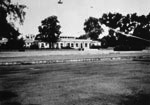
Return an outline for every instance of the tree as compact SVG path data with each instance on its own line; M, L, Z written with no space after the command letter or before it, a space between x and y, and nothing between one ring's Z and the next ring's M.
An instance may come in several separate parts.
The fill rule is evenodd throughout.
M55 44L58 40L59 38L59 36L61 33L60 29L61 27L59 24L59 22L57 18L57 16L51 16L47 18L43 20L42 19L41 26L38 27L39 31L39 35L37 35L36 39L43 40L41 41L48 42L50 46L50 48L52 48L54 47L54 42Z
M124 30L126 29L125 25L126 26L127 19L123 19L126 17L119 13L113 13L109 12L107 15L106 13L102 15L102 17L98 20L102 23L100 24L103 24L109 27L110 28L116 29L119 28L120 30ZM109 35L104 37L104 38L107 42L109 47L110 46L116 46L118 44L124 43L126 39L127 38L119 33L117 33L110 29L109 31ZM124 24L123 22L124 20Z
M12 50L10 49L16 49L23 50L24 49L25 41L24 42L23 38L15 40L9 40L6 45L6 49ZM13 45L12 46L12 44L13 44Z
M17 4L12 3L12 1L10 0L0 0L0 37L4 37L8 39L8 41L10 40L17 39L17 38L20 34L18 30L15 27L14 23L13 22L9 23L11 22L8 22L8 17L10 21L12 20L17 21L15 20L19 20L19 23L22 24L23 24L23 22L25 17L25 13L24 9L27 7L25 5L21 5L17 3Z
M97 40L99 36L103 31L103 30L98 19L93 17L90 17L85 21L84 26L84 30L90 39L91 38L93 40Z
M128 15L124 16L118 13L107 13L109 14L104 14L103 13L102 18L99 19L102 25L103 24L104 24L109 27L114 29L118 29L117 30L126 34L132 34L134 36L142 38L149 40L150 40L150 14L146 15L148 16L143 15L139 16L135 13L131 14L126 14ZM118 45L125 45L135 48L138 46L142 46L140 47L143 48L149 44L145 41L138 39L130 37L128 37L120 33L115 32L117 41L116 39ZM109 34L112 36L110 32ZM109 39L108 37L107 39ZM109 41L111 41L110 39Z
M149 13L146 17L145 15L138 16L135 14L134 16L133 14L131 15L132 17L131 16L132 22L136 23L135 24L134 29L132 34L134 35L132 36L136 36L147 40L150 40L150 29L149 31L150 27L150 23L149 25L150 22L149 17ZM144 47L145 47L149 45L149 43L147 41L136 39L131 38L131 41L129 42L133 43L134 47L135 46L141 47L139 46Z
M123 17L122 14L118 13L113 13L109 12L108 14L104 13L100 19L99 17L99 20L101 24L105 24L107 26L115 29L119 27L119 24L118 23L122 18Z

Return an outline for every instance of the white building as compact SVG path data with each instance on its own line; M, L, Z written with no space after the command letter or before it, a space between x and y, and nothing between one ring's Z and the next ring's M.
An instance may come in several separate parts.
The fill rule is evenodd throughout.
M60 37L59 41L58 42L54 44L54 48L61 49L69 48L76 49L81 49L79 48L86 49L91 49L89 48L93 45L97 46L101 46L101 42L95 41L88 39L78 39L74 37ZM35 40L37 41L35 41L38 46L40 49L43 48L49 48L49 43L40 41Z
M63 49L61 48L69 47L75 49L83 48L84 49L91 49L89 48L93 45L97 45L101 46L101 43L97 41L95 41L88 39L78 39L74 37L60 37L60 39L55 46L57 47L55 48Z
M49 43L40 41L39 40L38 45L39 49L45 49L49 48Z
M97 41L95 41L88 39L78 39L75 37L71 37L68 36L64 37L60 37L59 41L58 42L54 44L54 48L61 49L69 48L76 49L81 49L79 48L86 49L91 49L89 48L93 45L97 46L101 46L101 43ZM32 45L37 45L39 49L44 49L49 48L49 44L50 43L37 40L34 40L34 38L28 38L24 39L25 41L25 47L27 48L31 48ZM0 45L2 44L6 44L7 40L6 39L2 39L1 41L0 39Z
M34 40L32 39L25 39L25 46L26 48L30 48L30 46L34 44Z

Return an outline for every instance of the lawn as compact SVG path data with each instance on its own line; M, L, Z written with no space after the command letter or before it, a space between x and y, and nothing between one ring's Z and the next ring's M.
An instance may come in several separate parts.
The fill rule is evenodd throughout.
M52 64L30 65L5 66L0 66L1 71L0 76L0 104L5 105L64 105L150 105L150 73L149 69L150 67L150 63L142 61L122 60L116 60L114 61L106 61L88 62L68 63Z

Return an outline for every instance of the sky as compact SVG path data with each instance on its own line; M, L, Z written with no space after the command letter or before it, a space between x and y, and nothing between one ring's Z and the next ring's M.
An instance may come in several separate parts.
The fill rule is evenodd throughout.
M57 16L61 26L61 32L62 32L61 36L79 36L83 34L84 34L83 26L86 19L87 19L91 16L93 17L100 18L102 15L104 13L113 12L111 13L118 12L124 15L125 15L129 13L135 13L135 12L139 15L146 15L150 13L150 0L62 0L63 4L57 4L58 0L11 0L14 2L18 2L18 3L27 5L27 7L29 8L25 9L26 13L24 24L22 26L18 26L20 31L23 35L30 34L35 34L35 35L39 33L38 30L38 26L42 25L41 24L41 21L50 16L55 15Z

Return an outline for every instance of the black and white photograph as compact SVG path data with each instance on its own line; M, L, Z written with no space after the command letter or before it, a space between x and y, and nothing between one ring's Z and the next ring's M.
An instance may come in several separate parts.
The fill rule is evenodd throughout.
M150 105L150 0L0 0L0 105Z

